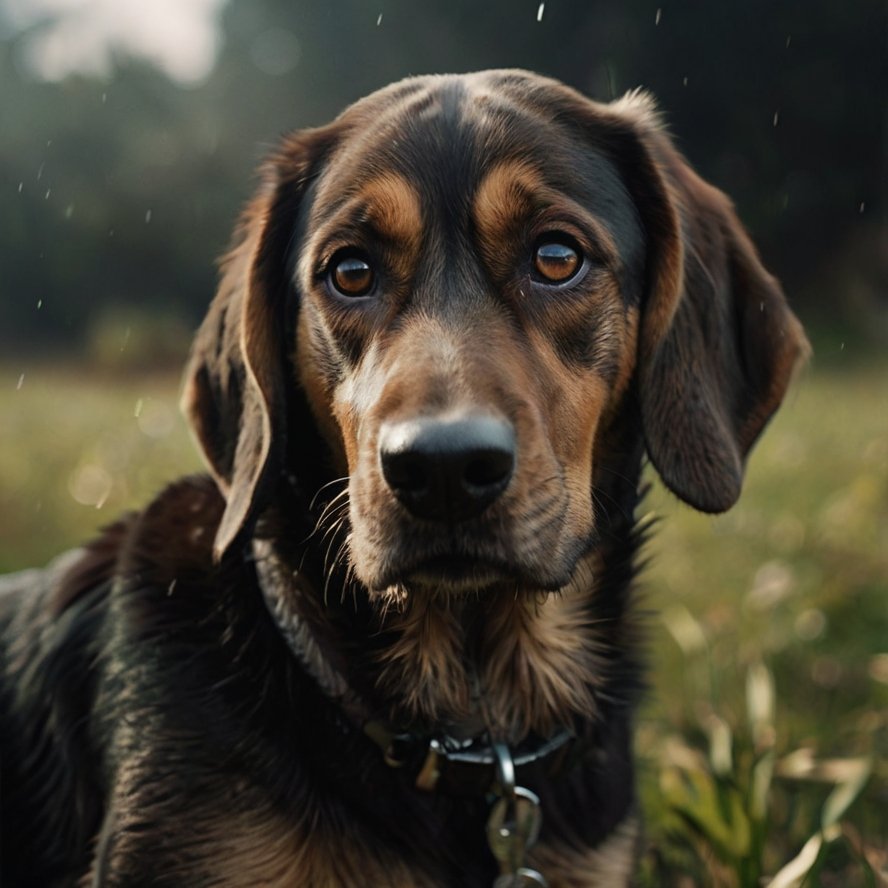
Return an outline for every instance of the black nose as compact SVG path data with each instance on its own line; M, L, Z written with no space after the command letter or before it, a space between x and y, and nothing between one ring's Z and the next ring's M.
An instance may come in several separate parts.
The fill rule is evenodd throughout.
M395 495L411 513L420 518L439 521L461 521L477 516L505 490L512 476L515 462L515 438L512 425L488 415L455 419L439 419L425 418L382 426L379 449L383 476Z

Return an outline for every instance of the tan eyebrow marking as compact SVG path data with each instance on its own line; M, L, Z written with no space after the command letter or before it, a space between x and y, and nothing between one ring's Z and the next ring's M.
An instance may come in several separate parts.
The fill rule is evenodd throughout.
M485 177L476 191L473 208L475 221L479 229L489 235L501 232L505 233L518 219L529 214L534 202L532 197L547 190L539 171L525 161L516 160L499 163Z
M423 220L420 197L415 187L403 176L393 172L384 172L349 190L347 197L330 218L323 222L312 238L313 243L321 244L341 239L344 232L350 232L352 237L364 226L372 230L373 235L390 247L386 252L395 274L405 280L409 278L422 244ZM333 197L329 193L333 187L328 184L319 194L314 215ZM304 258L305 271L309 268L308 264L310 251L305 251Z
M367 217L382 234L407 247L411 252L418 249L421 238L423 224L420 198L415 188L401 175L394 173L384 173L370 181L356 192L355 199L366 207Z
M473 202L473 215L479 234L481 252L490 267L494 269L502 262L501 244L513 242L522 236L525 223L535 210L543 208L562 209L565 213L581 222L603 251L618 260L619 255L612 235L598 218L563 192L550 186L536 167L524 160L509 160L494 166L487 174L477 189Z

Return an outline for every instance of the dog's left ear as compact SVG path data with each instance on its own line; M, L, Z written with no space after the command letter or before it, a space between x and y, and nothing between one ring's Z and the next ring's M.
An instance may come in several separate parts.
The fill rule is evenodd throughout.
M263 168L260 189L247 208L236 231L233 248L223 261L220 286L194 341L186 375L181 405L210 469L227 503L215 537L214 555L219 560L256 513L264 483L277 465L283 442L285 407L284 383L288 349L294 346L285 342L286 312L296 308L285 303L297 297L289 277L288 253L296 228L300 204L313 165L325 152L334 138L330 128L299 133L289 138Z
M646 230L648 266L641 316L637 373L641 410L648 455L666 485L683 500L703 512L721 512L732 506L739 496L746 455L783 398L797 363L810 351L801 326L789 308L778 282L764 269L727 196L701 179L674 148L646 97L634 95L610 104L608 112L616 115L625 177ZM627 152L634 156L631 173L625 168Z

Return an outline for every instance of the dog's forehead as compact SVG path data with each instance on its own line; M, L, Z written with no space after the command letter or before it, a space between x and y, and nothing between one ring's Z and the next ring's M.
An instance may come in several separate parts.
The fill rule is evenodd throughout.
M508 160L545 170L554 186L569 191L586 186L587 191L614 190L617 172L608 159L585 140L569 111L587 101L556 82L521 71L492 71L466 75L450 75L413 78L380 90L354 104L338 118L344 135L327 163L318 185L317 196L320 205L331 211L352 196L362 183L388 173L397 173L434 204L456 202L471 195L488 172Z

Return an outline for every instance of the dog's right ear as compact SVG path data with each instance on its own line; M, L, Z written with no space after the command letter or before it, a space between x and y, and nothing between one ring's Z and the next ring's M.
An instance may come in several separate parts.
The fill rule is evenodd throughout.
M195 339L185 376L182 407L210 470L227 502L215 539L214 554L218 561L256 514L264 482L277 466L282 447L287 351L293 345L285 342L286 318L297 296L289 275L288 256L306 186L315 168L337 138L334 126L299 133L287 139L263 168L260 189L248 206L235 233L233 247L223 261L220 286Z

